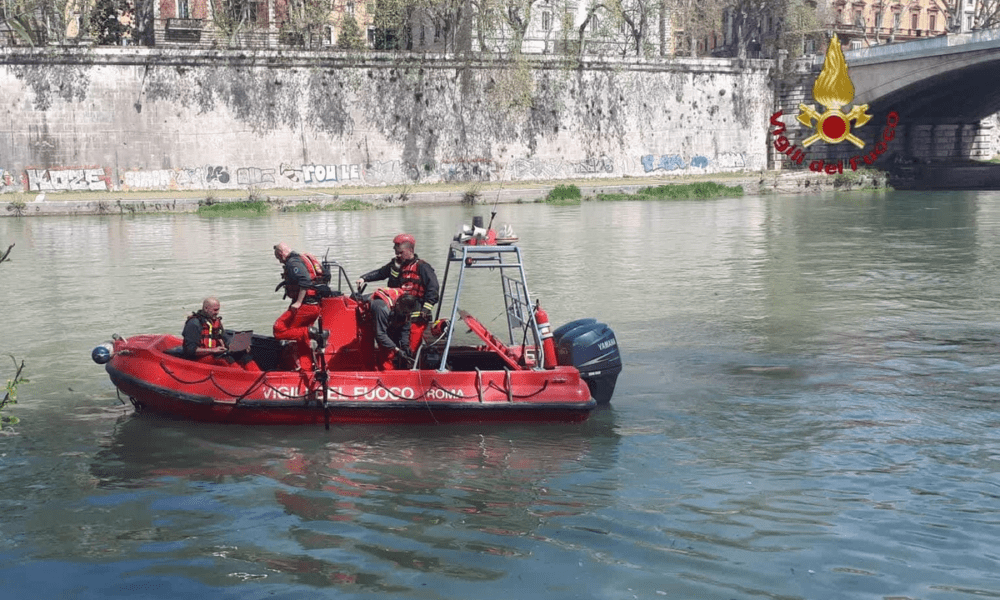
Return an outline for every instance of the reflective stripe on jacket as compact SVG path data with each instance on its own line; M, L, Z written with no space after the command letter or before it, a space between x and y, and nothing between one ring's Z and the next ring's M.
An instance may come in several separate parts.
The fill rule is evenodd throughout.
M206 348L218 347L224 345L223 338L224 329L221 321L221 317L216 317L215 319L211 319L202 313L196 311L192 316L198 318L201 325L201 336L199 346Z

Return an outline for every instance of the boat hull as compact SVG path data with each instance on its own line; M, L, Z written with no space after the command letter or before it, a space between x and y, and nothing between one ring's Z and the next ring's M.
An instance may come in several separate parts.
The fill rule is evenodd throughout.
M549 370L484 370L462 371L415 370L387 371L329 371L326 386L311 372L289 371L248 372L238 367L227 367L191 361L166 352L181 341L174 337L145 335L119 341L106 369L114 385L140 409L187 420L252 425L367 423L554 422L577 422L585 420L596 405L577 369L568 366Z

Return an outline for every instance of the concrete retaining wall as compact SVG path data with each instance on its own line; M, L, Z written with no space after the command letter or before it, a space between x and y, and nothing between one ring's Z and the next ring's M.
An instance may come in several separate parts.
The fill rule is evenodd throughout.
M514 181L704 173L764 169L773 93L768 82L769 61L706 59L569 63L549 57L531 58L514 65L437 56L351 55L314 53L168 50L145 48L5 48L0 51L0 87L5 90L0 123L0 188L4 191L245 189L296 188L466 181Z

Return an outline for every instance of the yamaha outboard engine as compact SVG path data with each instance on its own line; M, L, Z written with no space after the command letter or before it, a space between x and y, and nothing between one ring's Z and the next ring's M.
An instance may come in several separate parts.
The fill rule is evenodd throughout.
M613 394L617 378L622 369L620 354L614 333L605 323L597 323L596 319L588 318L570 322L556 329L553 334L559 364L576 367L589 388L592 397L600 404L608 404Z

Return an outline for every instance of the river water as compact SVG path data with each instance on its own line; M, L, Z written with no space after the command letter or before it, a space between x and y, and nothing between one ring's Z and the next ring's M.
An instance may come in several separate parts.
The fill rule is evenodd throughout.
M191 215L0 218L0 246L15 243L11 262L0 265L0 351L25 360L28 378L11 413L22 420L0 437L0 598L425 598L429 599L592 598L938 599L1000 597L1000 378L996 300L1000 293L1000 193L917 193L889 192L663 202L585 203L579 206L501 205L497 223L510 222L523 241L529 282L555 324L593 316L615 329L625 364L613 402L582 425L250 428L186 423L132 413L117 397L102 367L92 364L89 350L115 333L176 332L206 294L221 297L224 320L232 328L266 331L286 304L272 291L280 273L270 247L282 239L295 248L336 257L353 277L390 259L392 236L405 229L417 236L419 254L443 271L444 248L459 225L490 207L415 207L367 212L208 218ZM14 365L2 356L0 373L9 378ZM490 327L502 322L488 313L476 315Z

